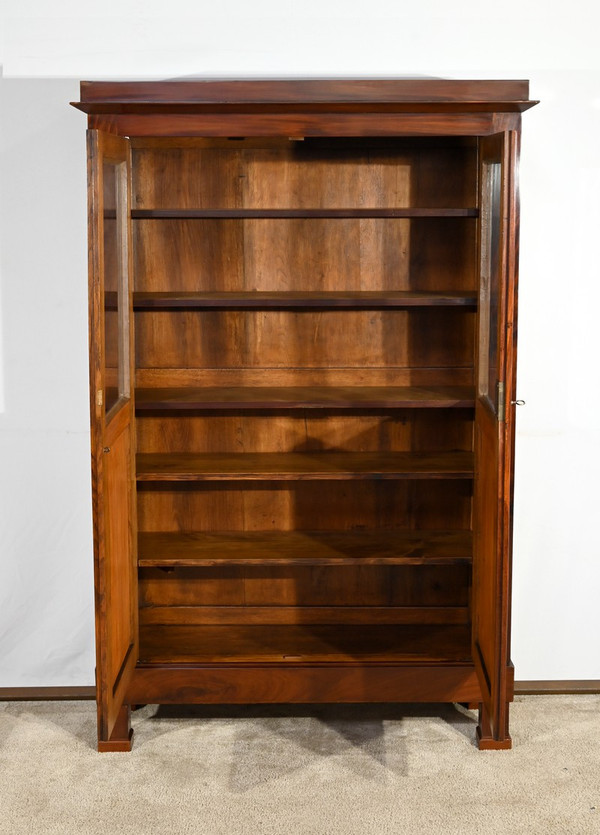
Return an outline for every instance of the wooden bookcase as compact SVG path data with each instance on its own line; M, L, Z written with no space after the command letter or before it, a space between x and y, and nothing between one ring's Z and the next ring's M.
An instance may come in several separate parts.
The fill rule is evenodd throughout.
M530 107L527 81L395 81L83 82L77 107L88 114L92 470L94 503L98 720L98 747L102 751L130 750L129 706L140 703L414 702L419 701L478 703L480 748L509 748L508 705L514 688L509 648L511 521L514 428L518 209L517 172L521 112Z

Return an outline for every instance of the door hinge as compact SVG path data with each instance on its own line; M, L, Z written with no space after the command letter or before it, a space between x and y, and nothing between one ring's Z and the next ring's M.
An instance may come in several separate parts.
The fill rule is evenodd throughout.
M103 405L103 391L104 390L100 389L96 391L96 403L99 408Z
M505 422L505 386L504 382L497 382L497 416L499 422Z

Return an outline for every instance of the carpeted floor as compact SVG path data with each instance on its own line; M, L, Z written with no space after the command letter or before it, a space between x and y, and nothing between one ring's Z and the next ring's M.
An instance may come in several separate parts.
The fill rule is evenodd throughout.
M9 835L100 835L145 835L149 833L215 835L434 835L495 835L501 833L540 835L600 833L600 696L518 697L511 712L512 752L479 752L475 746L475 714L453 706L352 706L219 708L177 708L148 706L132 715L136 734L131 754L98 754L95 750L95 705L91 702L17 702L0 704L0 832Z

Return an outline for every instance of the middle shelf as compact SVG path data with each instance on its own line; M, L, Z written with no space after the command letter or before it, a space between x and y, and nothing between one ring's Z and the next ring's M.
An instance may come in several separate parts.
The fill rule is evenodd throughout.
M138 563L140 567L205 567L219 565L450 565L470 564L472 557L472 533L468 530L440 531L381 530L304 531L262 531L142 532L138 533Z
M237 409L252 410L275 409L333 409L442 408L472 408L475 402L475 394L472 386L243 386L207 387L137 388L135 394L136 412L183 410L220 410Z
M422 452L343 452L238 453L142 453L137 455L137 482L182 482L260 480L266 481L404 479L469 479L473 477L473 453L464 451L428 453Z

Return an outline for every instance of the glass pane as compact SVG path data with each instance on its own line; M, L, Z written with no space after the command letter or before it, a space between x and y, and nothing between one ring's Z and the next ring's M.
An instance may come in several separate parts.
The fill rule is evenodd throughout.
M104 407L107 414L120 398L129 396L129 367L127 321L128 312L126 210L126 163L103 162L103 189L104 207L103 211L104 243L104 346L105 379Z
M496 391L498 376L497 362L498 340L498 300L501 260L500 240L501 236L501 165L498 161L483 164L483 172L481 218L481 259L479 335L479 365L478 386L479 396L488 398L492 407L496 409Z

